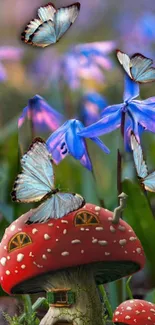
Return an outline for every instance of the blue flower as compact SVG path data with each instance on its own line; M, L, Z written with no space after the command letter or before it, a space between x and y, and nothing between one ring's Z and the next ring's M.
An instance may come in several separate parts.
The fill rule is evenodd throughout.
M139 95L139 85L133 81L126 75L125 80L124 102L120 104L109 106L103 110L102 117L99 121L92 125L87 127L78 133L80 135L86 137L93 137L100 136L109 132L113 131L121 126L121 121L123 113L125 115L124 132L124 136L125 146L127 150L130 150L130 133L132 129L138 141L140 141L140 135L144 130L149 131L155 133L155 96L142 101L136 99Z
M86 126L90 125L96 122L100 119L102 110L107 106L107 102L105 98L98 93L94 91L93 91L85 94L84 95L82 98L80 108L80 120L82 120L83 124Z
M49 151L52 155L53 160L57 164L69 154L70 155L74 157L75 159L80 160L80 163L85 167L90 170L92 170L92 166L88 153L85 140L83 137L79 136L79 132L84 129L83 125L80 121L75 119L72 119L67 121L59 128L48 138L46 143ZM95 137L90 137L90 139L96 143L105 153L109 153L110 152L108 148L103 144L99 138Z
M25 120L29 120L34 132L48 132L55 131L63 122L63 115L58 112L51 107L41 96L37 95L36 95L28 101L28 105L24 108L22 113L18 120L18 128L20 128L23 124Z

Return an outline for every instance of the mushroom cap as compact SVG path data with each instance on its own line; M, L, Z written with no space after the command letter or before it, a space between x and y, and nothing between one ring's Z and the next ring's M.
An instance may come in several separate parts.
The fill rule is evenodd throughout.
M113 317L113 322L117 324L138 325L155 325L155 305L152 303L144 300L134 299L133 300L129 300L125 301L118 306L115 311Z
M47 274L51 276L53 272L77 267L83 265L87 265L92 268L97 284L107 283L132 274L144 267L145 260L143 248L139 240L132 229L126 222L121 219L115 226L112 222L113 212L88 203L83 207L59 219L51 219L45 223L38 223L29 225L25 223L34 212L31 210L14 221L6 230L0 245L0 278L2 288L8 293L29 293L45 291L45 285Z

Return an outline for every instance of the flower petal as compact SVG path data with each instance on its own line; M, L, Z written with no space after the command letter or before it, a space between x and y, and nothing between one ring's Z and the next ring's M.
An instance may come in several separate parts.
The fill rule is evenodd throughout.
M105 153L109 154L110 152L110 151L106 145L104 145L104 143L97 137L92 137L94 138L89 138L96 143Z
M69 154L70 154L76 159L81 159L85 152L86 148L85 142L77 133L80 129L78 124L75 119L74 122L70 124L70 126L66 132L65 138Z
M147 105L144 110L140 103L131 102L128 108L128 110L131 114L133 117L135 122L137 122L142 125L145 129L154 133L155 133L155 113L152 109L148 109Z
M30 120L34 129L38 132L45 131L45 132L52 131L56 130L62 123L63 119L63 115L53 109L43 98L38 95L36 95L28 101L28 106L24 108L22 114L19 118L18 121L18 127L20 128L26 119Z
M48 148L51 153L52 153L52 152L56 147L60 145L61 147L61 145L65 140L65 133L69 127L70 123L70 121L66 121L64 124L51 134L51 136L47 139L46 143Z
M119 109L115 112L108 115L105 113L104 117L97 122L85 128L81 131L79 133L80 136L84 136L85 137L90 138L102 135L113 131L119 127L120 127L121 123L121 110L122 104L118 105L115 106L119 106ZM114 106L113 104L113 108L114 110Z
M80 158L80 163L86 168L91 171L92 169L92 164L88 154L86 150L85 152L81 159Z
M123 97L125 103L126 102L132 100L134 98L138 97L139 95L139 84L135 82L126 74L125 77L124 95Z

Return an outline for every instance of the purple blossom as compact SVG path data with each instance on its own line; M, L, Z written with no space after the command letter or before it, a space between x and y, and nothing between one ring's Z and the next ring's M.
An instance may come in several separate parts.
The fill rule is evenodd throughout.
M140 142L140 136L143 130L149 131L155 133L155 96L142 101L136 99L139 95L139 85L133 81L126 75L125 80L124 100L123 103L110 106L106 107L101 114L102 118L97 122L79 132L79 135L86 137L94 136L92 137L100 136L107 133L111 132L120 127L121 125L122 114L125 114L124 133L124 138L126 150L130 150L130 133L132 129L138 141Z
M71 89L75 89L80 88L81 84L81 79L91 79L101 83L104 82L104 77L103 70L110 70L112 67L112 62L107 55L116 47L116 42L112 41L107 41L105 42L99 42L79 44L71 47L67 52L61 55L53 51L51 57L51 51L45 50L47 51L39 56L39 57L30 68L30 73L33 78L37 83L39 79L40 80L47 84L48 83L54 81L65 81ZM49 62L52 57L51 65L49 65Z
M46 143L49 151L52 155L53 160L57 164L59 164L61 160L65 158L68 154L72 156L76 159L80 161L81 164L85 167L90 170L92 170L92 166L87 149L86 143L84 138L80 136L79 137L79 132L84 129L84 126L79 120L73 119L67 121L59 128L48 138ZM90 139L96 143L104 152L108 154L110 152L108 148L103 144L99 138L95 137L90 137Z
M64 80L68 83L69 87L73 89L79 88L81 79L93 79L98 82L103 82L104 80L103 69L108 70L112 69L112 61L106 56L116 47L116 43L113 41L108 41L106 42L99 42L79 44L74 46L62 57L61 62L62 72Z
M36 95L28 101L28 105L24 108L22 113L18 120L18 128L19 128L23 125L24 121L28 119L32 125L34 131L37 132L44 131L46 132L51 131L49 132L56 130L63 122L63 115L58 112L51 107L41 96L37 95Z
M23 51L22 49L11 46L1 46L0 49L0 81L3 81L7 79L7 74L5 68L2 63L1 61L17 61L22 57Z

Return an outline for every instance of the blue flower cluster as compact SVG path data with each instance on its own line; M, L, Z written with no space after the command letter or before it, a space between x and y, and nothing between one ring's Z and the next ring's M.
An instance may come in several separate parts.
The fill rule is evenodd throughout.
M37 128L45 128L53 132L47 140L47 146L56 164L57 164L69 154L79 161L85 167L90 170L92 170L92 164L87 150L86 139L87 138L93 141L107 154L110 152L109 150L98 137L111 132L121 127L123 134L126 151L130 151L130 139L131 131L133 131L138 142L140 143L140 135L145 131L155 132L155 97L153 97L143 100L138 99L140 93L139 84L134 81L127 75L125 75L125 81L124 94L122 103L108 106L106 100L101 95L94 91L86 92L83 96L80 109L79 120L75 117L65 122L65 117L50 107L44 99L37 95L29 100L28 106L23 111L18 124L20 129L26 118L30 120L33 125ZM95 43L95 46L88 44L76 46L76 51L80 53L82 61L89 58L89 61L96 62L96 64L103 63L104 59L102 51L104 47L104 54L105 52L105 45L99 43ZM107 51L111 50L111 44L107 44Z

